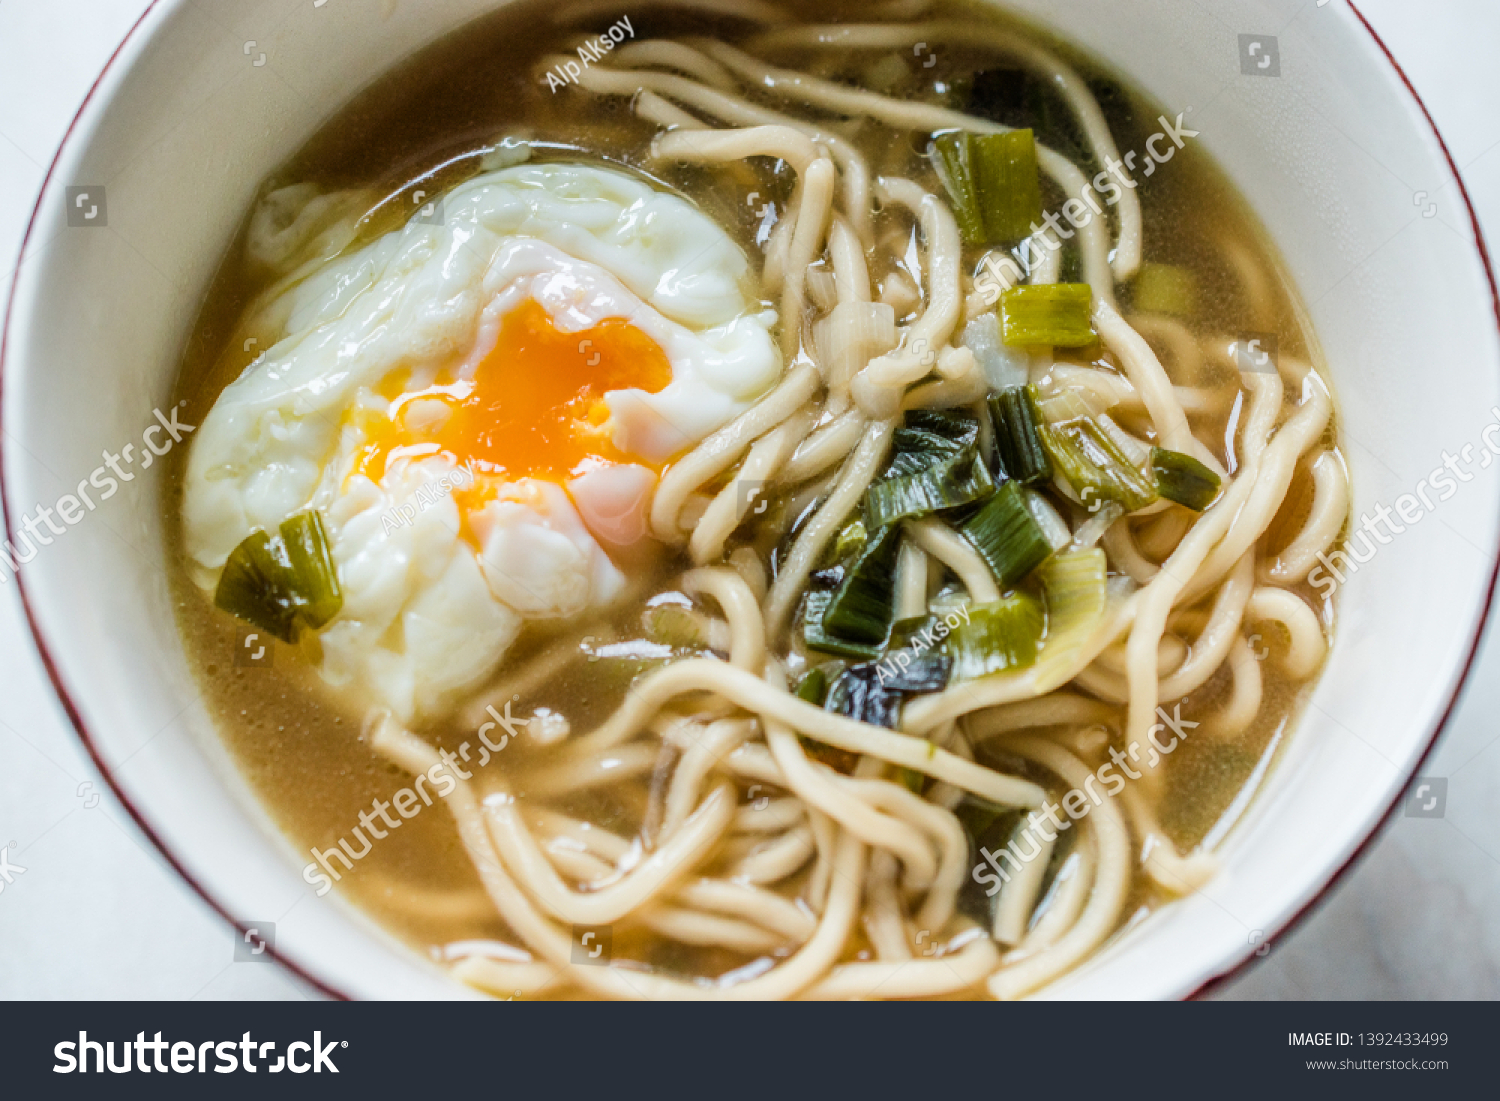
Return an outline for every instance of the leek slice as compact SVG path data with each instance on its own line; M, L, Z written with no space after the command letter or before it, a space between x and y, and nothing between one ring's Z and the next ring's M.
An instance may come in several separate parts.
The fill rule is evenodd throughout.
M806 597L804 611L803 636L806 647L812 651L860 660L877 659L883 652L882 642L866 643L850 640L828 632L823 625L826 612L834 597L834 593L830 591L810 591Z
M1107 502L1117 502L1128 512L1145 507L1157 500L1156 486L1121 450L1108 433L1093 418L1080 418L1069 421L1040 426L1040 435L1056 470L1072 490L1079 502L1095 512Z
M1053 556L1038 572L1046 606L1047 623L1045 641L1038 657L1035 675L1038 693L1050 691L1073 676L1071 664L1078 651L1099 627L1107 607L1107 560L1104 550L1096 548L1064 552Z
M929 156L944 187L964 241L972 245L1010 242L1026 237L1042 215L1041 195L1034 136L1030 129L1018 129L1002 133L978 135L964 131L940 135L929 145Z
M822 617L823 630L829 636L864 644L884 644L893 619L894 579L896 553L899 545L899 529L893 526L874 533L859 554L847 568L845 576L829 602Z
M864 509L867 526L878 529L886 527L906 518L922 516L979 501L993 493L994 484L974 445L969 445L953 456L903 476L887 478L872 485L866 492Z
M993 572L1003 590L1010 588L1025 577L1052 553L1053 547L1042 528L1028 507L1024 492L1016 482L1005 482L982 509L960 527L960 532L971 543Z
M828 689L827 676L822 666L810 669L798 683L795 694L799 699L821 707L826 699Z
M1201 512L1209 506L1218 495L1221 483L1219 476L1204 464L1192 456L1168 449L1153 447L1149 455L1159 495L1191 509Z
M1047 620L1041 605L1035 598L1025 593L1015 592L994 603L973 606L969 621L956 627L947 641L947 648L953 659L952 677L957 680L969 680L997 673L1027 668L1035 662Z
M248 535L229 555L215 591L215 605L221 609L264 630L286 643L295 642L302 626L317 629L329 622L342 607L342 595L321 515L315 510L306 510L285 520L274 535L263 530Z
M1013 387L993 396L988 400L993 423L1000 474L1024 485L1033 485L1051 478L1051 463L1037 428L1044 420L1037 408L1035 394L1030 387Z
M874 663L849 667L838 677L830 688L824 706L825 710L877 726L896 729L900 716L901 695L880 686Z
M1094 343L1097 338L1091 326L1092 291L1088 284L1061 283L1012 287L1001 296L1003 342L1013 346L1032 346L1083 347Z

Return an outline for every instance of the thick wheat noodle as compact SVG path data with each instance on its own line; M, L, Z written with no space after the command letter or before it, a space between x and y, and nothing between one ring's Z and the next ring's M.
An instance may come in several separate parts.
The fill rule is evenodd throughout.
M1320 439L1331 413L1331 402L1320 378L1309 371L1304 389L1307 396L1295 412L1278 430L1262 456L1249 499L1234 518L1228 534L1212 551L1180 597L1182 602L1190 602L1214 588L1242 554L1251 549L1268 528L1286 495L1300 455Z
M761 884L778 883L802 868L815 853L816 847L810 826L797 826L772 840L757 842L753 848L727 869L726 876L732 880Z
M863 922L867 937L875 948L879 960L910 960L912 956L905 920L902 914L897 888L897 863L893 855L883 850L875 850L871 855L867 880Z
M1185 856L1180 854L1162 829L1144 791L1137 783L1128 784L1119 797L1124 806L1135 833L1140 840L1139 854L1143 870L1157 884L1174 895L1180 896L1197 890L1213 876L1218 868L1218 861L1210 854L1197 849Z
M803 941L811 933L814 923L794 902L749 884L714 878L691 878L675 886L671 895L682 904L699 909L721 912L753 921L771 930ZM542 849L555 863L564 851L594 862L581 878L592 886L612 875L620 874L613 866L638 846L606 830L544 808L523 811L534 829L552 836ZM568 850L562 848L562 842L580 847Z
M737 778L790 790L790 785L765 744L751 743L740 747L724 760L725 767Z
M1058 692L1051 695L982 710L965 717L965 728L970 738L976 741L1025 729L1050 726L1107 724L1118 725L1120 716L1118 708L1102 702L1066 692Z
M872 996L887 998L924 998L956 993L980 985L999 963L999 953L987 936L976 934L958 952L935 958L919 958L905 961L857 962L841 964L833 968L829 975L804 993L803 997L810 1000L839 1000Z
M833 491L796 538L764 602L766 628L769 635L778 635L785 625L802 593L808 578L827 542L843 524L848 515L860 501L884 462L896 425L894 420L870 421L860 441L846 461Z
M1171 381L1147 341L1127 323L1110 302L1096 298L1093 309L1093 319L1101 340L1118 358L1126 376L1144 404L1154 426L1161 446L1193 455L1223 475L1223 468L1207 449L1192 433Z
M763 32L751 41L756 47L808 46L877 49L912 46L918 42L943 42L991 49L1016 58L1060 92L1083 129L1098 168L1115 161L1119 172L1129 178L1105 117L1083 79L1054 54L1009 31L976 23L931 22L919 24L787 27ZM1142 249L1142 215L1133 184L1119 186L1118 212L1119 236L1112 265L1115 276L1122 281L1132 278L1140 264Z
M1095 875L1089 899L1075 923L1051 945L1032 954L1024 948L1007 955L989 981L989 990L997 999L1017 998L1056 978L1090 954L1114 930L1127 897L1133 864L1129 830L1112 797L1103 794L1082 822L1086 822L1096 853ZM1094 772L1074 755L1047 739L1026 735L1008 740L1007 747L1056 773L1068 787L1081 790Z
M897 622L926 614L929 576L928 559L925 551L908 537L901 541L896 561L893 609L893 621Z
M753 834L780 833L800 823L805 816L805 805L795 797L768 799L762 806L758 802L739 808L730 831L737 834Z
M839 775L833 782L863 799L873 807L912 824L933 842L940 854L936 876L922 887L928 892L923 906L915 916L917 928L936 936L947 924L955 909L958 891L962 887L968 854L968 843L961 824L953 813L926 800L898 784L883 780L850 779Z
M939 351L949 342L962 311L962 296L959 283L961 246L957 224L944 202L907 179L884 177L877 181L877 193L883 201L900 204L917 216L926 242L928 283L926 308L918 319L905 329L900 347L871 361L855 378L851 389L856 402L871 416L889 416L899 406L900 390L930 373Z
M616 783L621 780L650 773L657 763L658 746L641 744L614 746L607 755L588 758L568 759L554 754L547 764L533 771L522 773L516 784L530 796L546 797L579 792Z
M1077 920L1087 900L1094 870L1093 856L1088 844L1077 844L1061 866L1043 903L1043 907L1018 947L1022 953L1033 954L1055 943Z
M658 844L670 838L687 819L697 804L700 788L722 758L752 736L755 731L753 719L724 719L709 724L678 760L669 785L661 827L657 835Z
M1032 914L1040 896L1047 871L1058 839L1055 834L1050 840L1044 836L1033 839L1039 850L1001 889L994 916L992 934L995 942L1015 947L1023 941Z
M1299 680L1309 678L1322 663L1327 651L1327 642L1316 614L1301 597L1284 589L1258 586L1251 595L1244 618L1250 622L1273 620L1282 623L1289 631L1290 645L1282 664L1288 675Z
M914 409L945 408L969 404L987 393L988 387L981 372L975 371L961 378L953 380L943 379L928 382L909 390L901 400L900 407L903 412ZM942 363L943 353L939 353L939 367ZM953 349L943 349L944 354Z
M809 761L789 728L770 720L765 724L767 742L787 784L811 809L824 814L844 830L872 847L893 853L906 866L908 883L926 886L937 877L938 865L934 852L923 835L909 823L877 811L862 798L838 785L833 771Z
M792 456L776 473L773 480L777 484L794 485L820 474L847 456L857 443L868 421L862 412L852 407L820 427L799 444Z
M1348 517L1349 502L1347 476L1341 458L1331 450L1324 450L1311 465L1314 493L1310 512L1302 528L1290 543L1269 563L1262 565L1260 573L1261 580L1283 586L1292 585L1304 579L1317 563L1319 554L1327 551L1337 537Z
M838 302L871 302L871 291L868 268L862 245L844 217L835 217L829 235L828 250L836 281Z
M714 498L694 529L689 541L689 553L695 563L701 565L722 556L725 543L746 517L768 507L765 489L771 482L775 473L794 452L798 443L805 437L810 421L809 415L798 413L767 433L754 443L736 475Z
M1164 635L1158 646L1157 665L1158 677L1164 677L1178 669L1189 655L1189 647L1181 638L1175 635ZM1116 643L1108 647L1100 653L1091 669L1123 674L1126 668L1127 656L1122 644Z
M455 963L450 972L458 980L476 989L507 998L540 993L550 988L565 988L569 983L563 967L547 962L518 962L502 961L480 956L469 956Z
M1163 676L1158 665L1158 700L1169 702L1180 698L1202 686L1227 659L1232 644L1238 636L1248 600L1254 587L1254 551L1246 553L1217 590L1208 622L1192 644L1188 657L1175 671ZM1102 689L1111 702L1125 702L1129 695L1128 682L1115 671L1097 668L1097 662L1086 688L1097 693Z
M746 581L730 567L694 569L681 575L680 582L685 592L710 595L722 608L730 624L731 634L730 660L736 667L748 670L758 670L763 667L766 650L766 636L755 595Z
M735 793L731 785L723 785L711 792L676 832L624 876L605 887L584 894L573 891L562 881L526 826L513 796L497 791L483 800L484 814L493 846L508 870L543 908L563 922L585 925L609 924L622 918L665 890L673 881L705 859L723 835L734 815Z
M714 59L771 94L845 115L870 117L897 129L932 131L957 129L980 133L1004 133L1012 128L942 107L895 99L863 89L853 88L794 71L779 69L723 43L705 42L702 48ZM1099 218L1091 216L1077 227L1085 278L1099 297L1112 300L1114 277L1110 267L1108 235ZM1068 196L1095 207L1085 196L1093 194L1085 176L1069 159L1039 142L1035 143L1038 164Z
M862 240L873 241L870 229L870 175L864 159L854 146L834 131L752 104L741 96L728 94L674 74L651 71L616 70L596 65L585 69L578 80L582 87L595 94L632 96L643 89L679 101L709 116L740 126L787 126L828 147L843 174L845 208ZM563 58L544 57L538 65L555 64Z
M809 806L808 815L818 852L816 861L803 889L803 900L814 913L821 913L826 901L832 867L833 855L839 833L837 825L827 816Z
M1234 738L1248 729L1259 712L1263 696L1263 681L1257 656L1243 637L1236 635L1227 660L1233 675L1230 697L1214 717L1213 730L1220 737L1226 739Z
M667 130L680 130L703 131L713 129L708 124L676 106L657 94L648 90L641 90L633 101L633 108L637 116Z
M653 496L651 511L651 531L660 540L672 545L684 543L685 537L678 524L683 505L691 493L729 468L753 441L797 413L812 399L819 385L817 369L809 364L801 364L791 369L774 389L748 410L711 435L686 455L672 464L663 475Z
M905 706L902 715L902 729L915 734L924 734L943 723L974 711L1032 699L1071 679L1090 664L1101 650L1128 628L1135 615L1137 594L1107 609L1104 618L1092 636L1071 655L1068 663L1059 670L1049 669L1046 683L1038 678L1043 671L1034 666L1019 673L995 674L978 680L951 685L940 692L915 698Z
M801 343L801 326L805 313L805 282L807 269L822 252L832 210L836 172L832 162L824 157L811 164L803 176L797 219L788 250L782 293L782 352L789 358L797 352Z
M611 53L610 62L625 68L652 67L677 70L717 90L731 94L738 91L738 82L724 67L688 46L666 39L647 39L615 48Z
M1191 581L1203 575L1214 548L1229 541L1226 536L1252 508L1261 481L1262 463L1274 451L1284 450L1287 442L1296 442L1300 453L1299 425L1305 431L1310 407L1302 406L1268 446L1265 442L1280 406L1281 388L1279 377L1258 374L1252 382L1252 403L1246 419L1244 456L1240 472L1221 497L1195 524L1149 584L1134 596L1135 614L1129 638L1127 741L1144 742L1158 702L1154 662L1158 642L1175 603L1192 603L1186 595ZM1271 515L1267 513L1245 545L1257 538ZM1314 408L1310 414L1321 432L1321 420ZM1230 561L1236 563L1246 547Z
M787 938L752 924L728 917L665 905L656 905L645 909L635 916L636 920L656 934L682 943L703 947L725 948L751 955L767 954L787 945Z
M920 548L954 572L968 591L974 604L988 604L1000 600L1000 593L991 571L970 544L949 527L934 519L928 518L918 521L906 521L903 526L906 533Z

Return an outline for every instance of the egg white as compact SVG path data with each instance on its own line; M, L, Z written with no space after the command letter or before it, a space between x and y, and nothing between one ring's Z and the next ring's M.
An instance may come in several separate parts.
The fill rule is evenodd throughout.
M442 224L415 221L320 267L291 287L265 312L280 319L281 339L222 393L196 433L186 472L183 511L186 548L202 582L211 586L231 550L247 535L309 506L324 510L344 597L343 610L323 632L321 673L330 683L350 686L407 720L441 711L492 671L528 619L565 620L610 603L625 583L604 549L641 539L656 467L729 421L773 385L782 367L770 331L776 316L753 296L749 261L723 230L685 201L617 171L577 164L538 164L480 175L446 196ZM565 484L527 477L505 485L482 508L463 518L451 491L469 475L443 455L393 458L378 482L352 470L365 439L346 414L358 405L386 408L374 389L400 368L409 372L408 392L429 387L444 366L472 373L492 349L505 316L529 298L538 302L561 332L581 332L608 318L623 318L659 345L671 368L671 381L659 393L622 389L605 394L611 443L640 464L598 465ZM479 544L479 552L459 535L464 518Z

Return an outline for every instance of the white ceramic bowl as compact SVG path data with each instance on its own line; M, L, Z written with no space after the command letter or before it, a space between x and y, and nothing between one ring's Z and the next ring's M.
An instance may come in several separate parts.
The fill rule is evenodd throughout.
M234 5L156 0L99 77L46 177L10 301L3 344L3 497L9 534L39 505L51 505L147 428L167 402L183 342L209 280L261 179L373 75L495 3L491 0L369 4L307 0L242 0ZM1340 402L1356 512L1394 504L1449 455L1478 446L1500 398L1500 355L1493 284L1462 185L1424 109L1364 20L1342 0L1319 8L1298 0L1020 1L1012 5L1064 33L1185 116L1267 226L1306 302ZM1350 860L1391 808L1451 709L1486 614L1500 532L1495 466L1477 470L1471 479L1349 577L1328 668L1281 762L1223 847L1224 871L1207 888L1136 925L1049 993L1082 997L1182 997L1233 968L1310 904ZM147 470L25 564L19 579L40 652L78 732L127 807L185 877L226 917L241 924L278 917L276 955L333 994L392 997L453 995L460 989L333 894L317 901L299 875L302 861L252 796L215 735L188 671L165 586L157 485ZM1274 35L1279 76L1269 76L1265 41L1243 74L1240 34Z

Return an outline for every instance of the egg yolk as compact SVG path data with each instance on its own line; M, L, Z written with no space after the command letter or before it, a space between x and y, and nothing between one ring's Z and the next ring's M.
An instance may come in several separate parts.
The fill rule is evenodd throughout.
M361 417L366 443L354 470L379 481L391 457L443 453L481 477L512 480L530 477L562 482L591 461L634 462L614 448L605 425L610 415L603 396L611 390L638 389L656 394L673 380L667 356L650 337L621 318L608 318L585 330L563 333L540 304L529 298L503 319L494 348L477 364L474 376L416 391L404 390L405 372L387 379L378 392L393 402L391 418ZM435 398L449 408L429 432L421 427L413 402Z

